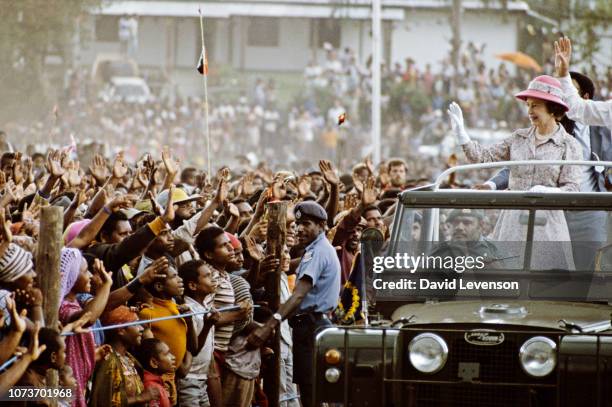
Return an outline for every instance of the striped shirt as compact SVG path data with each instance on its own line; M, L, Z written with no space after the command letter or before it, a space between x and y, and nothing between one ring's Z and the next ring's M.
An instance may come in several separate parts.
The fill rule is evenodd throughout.
M250 291L250 284L242 277L230 273L230 280L234 289L235 301L236 304L240 303L243 301L247 300L252 303L252 297ZM252 311L248 318L241 320L235 322L234 327L233 334L234 336L240 333L248 324L252 322Z
M218 286L214 296L214 307L217 309L235 305L234 289L231 283L230 276L227 272L218 270L213 267L213 278L217 281ZM230 323L223 326L216 326L214 338L214 347L216 351L226 352L233 333L234 323Z

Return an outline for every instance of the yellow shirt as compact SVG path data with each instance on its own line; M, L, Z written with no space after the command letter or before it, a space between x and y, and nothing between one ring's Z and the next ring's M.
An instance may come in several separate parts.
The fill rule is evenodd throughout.
M168 320L152 323L151 328L154 337L165 342L168 346L176 359L176 366L180 365L186 352L187 330L186 322L181 318L177 318ZM166 300L158 298L154 298L152 308L145 308L140 311L139 316L141 320L163 317L174 315L178 315L179 311L177 305L172 299Z

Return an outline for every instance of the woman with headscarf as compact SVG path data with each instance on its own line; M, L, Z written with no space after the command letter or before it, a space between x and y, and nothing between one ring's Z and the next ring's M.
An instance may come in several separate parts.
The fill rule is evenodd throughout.
M70 248L63 248L60 257L60 271L61 275L60 288L60 296L61 300L59 312L60 323L67 324L81 317L86 312L90 312L88 325L93 324L103 311L107 302L112 282L111 273L106 272L101 262L96 259L94 265L94 270L100 277L102 284L97 287L94 297L83 309L77 299L77 294L90 292L91 288L91 274L88 269L87 263L79 250ZM95 345L93 333L89 332L66 337L66 361L72 367L77 384L76 395L72 405L79 407L86 407L85 396L86 385L93 371L95 363Z
M89 400L89 407L124 407L135 404L143 404L159 398L159 393L151 388L145 390L138 371L143 369L131 353L141 344L143 328L141 325L133 325L128 327L110 330L107 335L107 342L111 349L105 357L97 362L92 381L92 390ZM138 320L137 314L126 306L122 305L104 314L102 318L106 326L133 322Z
M496 144L486 147L470 139L465 129L461 109L457 103L453 102L448 111L451 121L452 128L469 161L475 163L502 161L539 160L582 160L581 145L558 124L568 110L559 81L551 76L543 75L537 77L529 84L528 89L517 94L515 97L526 102L531 127L514 131L510 137ZM549 165L545 166L511 166L508 190L542 192L578 192L581 179L581 170L579 166ZM535 225L534 240L550 242L563 242L570 241L569 231L562 211L538 211L538 216L545 216L544 225ZM532 259L532 268L543 270L557 268L572 269L574 265L570 245L563 247L548 244L540 246L543 250L536 253ZM491 237L494 241L513 242L523 242L526 238L526 225L521 225L520 219L523 211L506 210L501 213Z

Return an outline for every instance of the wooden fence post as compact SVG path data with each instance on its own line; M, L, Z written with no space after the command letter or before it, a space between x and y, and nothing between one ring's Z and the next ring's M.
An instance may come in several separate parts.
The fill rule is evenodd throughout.
M267 255L273 255L280 260L283 253L283 249L286 243L286 229L287 209L288 203L285 201L268 203L267 251ZM268 399L269 407L278 407L280 403L280 361L281 355L280 342L281 338L280 327L276 330L273 340L274 362L273 368L269 372L264 379L264 389ZM270 273L266 278L266 292L270 308L273 312L277 311L280 305L280 275L281 271L280 266L276 273Z
M36 266L38 285L43 294L43 309L45 326L52 328L57 327L60 302L60 252L63 245L62 239L63 219L63 212L61 207L53 206L42 207L40 214L40 228L38 246L36 256ZM59 387L58 371L54 369L48 369L46 376L47 387ZM50 400L53 407L57 407L57 399L51 398Z

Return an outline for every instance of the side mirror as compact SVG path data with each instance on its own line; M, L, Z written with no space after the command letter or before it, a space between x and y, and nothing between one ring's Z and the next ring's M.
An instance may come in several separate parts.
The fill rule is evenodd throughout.
M384 237L381 231L376 228L367 228L362 231L361 239L361 243L366 246L374 253L379 253L383 246L385 241Z

